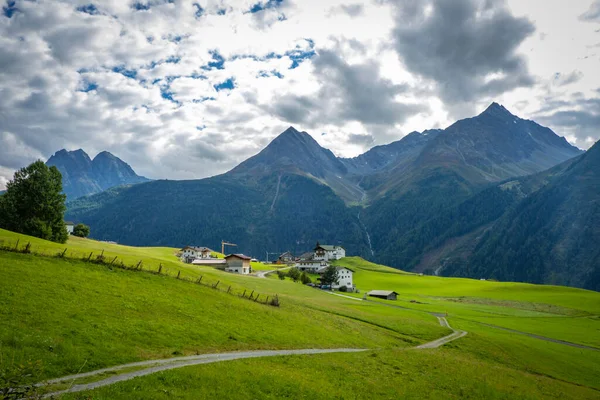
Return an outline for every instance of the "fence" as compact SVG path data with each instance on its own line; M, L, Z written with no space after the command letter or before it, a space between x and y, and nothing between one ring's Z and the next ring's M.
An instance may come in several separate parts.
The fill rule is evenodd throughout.
M192 277L181 276L181 270L178 270L176 275L159 263L158 267L153 268L144 265L143 260L139 260L136 264L126 264L123 260L119 260L119 256L105 255L104 250L94 256L94 250L89 253L78 251L71 251L67 248L60 251L53 250L35 251L30 242L23 244L18 240L14 242L4 240L0 240L0 250L4 251L27 254L32 254L38 256L56 258L66 260L77 260L89 263L104 265L110 269L115 268L149 273L171 277L182 281L205 286L225 293L243 298L262 304L279 307L280 303L278 295L271 296L257 293L253 290L245 289L236 289L229 285L223 285L220 280L215 283L204 279L201 274L198 278Z

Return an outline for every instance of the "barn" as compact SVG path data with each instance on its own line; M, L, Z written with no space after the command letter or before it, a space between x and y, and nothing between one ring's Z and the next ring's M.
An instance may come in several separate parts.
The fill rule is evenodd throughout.
M394 291L377 290L373 290L367 293L367 295L371 297L374 297L389 300L397 300L397 297L398 293Z

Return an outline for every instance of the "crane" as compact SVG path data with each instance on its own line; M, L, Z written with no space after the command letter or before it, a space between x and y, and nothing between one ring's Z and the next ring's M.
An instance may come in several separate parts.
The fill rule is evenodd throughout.
M225 254L224 249L225 251L225 246L237 246L237 244L230 243L222 240L221 243L221 253L224 254Z

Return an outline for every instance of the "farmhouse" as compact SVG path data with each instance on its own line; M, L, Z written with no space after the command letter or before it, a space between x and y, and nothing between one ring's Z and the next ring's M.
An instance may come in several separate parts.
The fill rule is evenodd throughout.
M371 297L374 297L389 300L397 300L397 297L398 293L394 291L377 290L373 290L367 293L367 295Z
M65 225L68 233L73 235L74 229L75 224L73 222L69 221L65 221Z
M349 291L354 291L355 288L353 284L353 275L354 271L352 269L345 267L336 267L337 273L337 278L338 282L332 285L332 289L338 289L344 285ZM329 266L326 266L319 269L318 272L321 276Z
M328 266L328 262L323 260L316 260L312 257L301 258L296 264L296 266L300 271L304 271L312 273L316 273L320 270Z
M187 263L191 263L197 259L207 259L211 258L212 250L206 247L201 247L187 246L181 249L181 260Z
M328 261L331 260L338 260L345 257L345 250L342 246L326 245L321 245L317 242L315 249L314 248L315 259Z
M227 265L224 271L240 274L249 274L251 271L251 267L250 263L251 261L251 257L246 256L242 254L231 254L225 257Z
M286 264L293 263L295 259L293 255L288 251L280 255L277 262L279 264Z

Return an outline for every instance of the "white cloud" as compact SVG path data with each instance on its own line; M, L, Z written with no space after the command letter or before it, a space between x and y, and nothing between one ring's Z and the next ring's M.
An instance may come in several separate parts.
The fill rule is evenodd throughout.
M291 123L302 121L296 128L307 131L338 155L353 156L372 145L396 140L411 131L444 126L451 122L452 101L439 98L439 87L406 67L405 54L397 54L395 6L385 1L285 1L147 0L137 2L147 9L135 10L127 0L104 0L91 3L83 0L17 0L0 18L0 188L15 170L38 158L45 159L61 148L83 148L92 155L107 149L131 164L138 173L154 178L199 178L223 172L257 152ZM498 93L496 99L528 116L537 115L548 97L569 99L578 91L588 100L599 97L598 56L592 56L597 42L596 25L580 21L579 16L593 9L589 0L573 6L557 0L524 2L509 0L506 11L532 21L544 36L530 35L519 48L510 47L540 83L533 87ZM581 147L588 147L594 135L589 127L580 133L568 113L545 120L559 133L570 134ZM474 95L473 106L483 108L490 99ZM563 104L562 108L539 115L547 116L570 109ZM563 23L555 24L555 16L561 16ZM573 32L573 42L565 30Z

